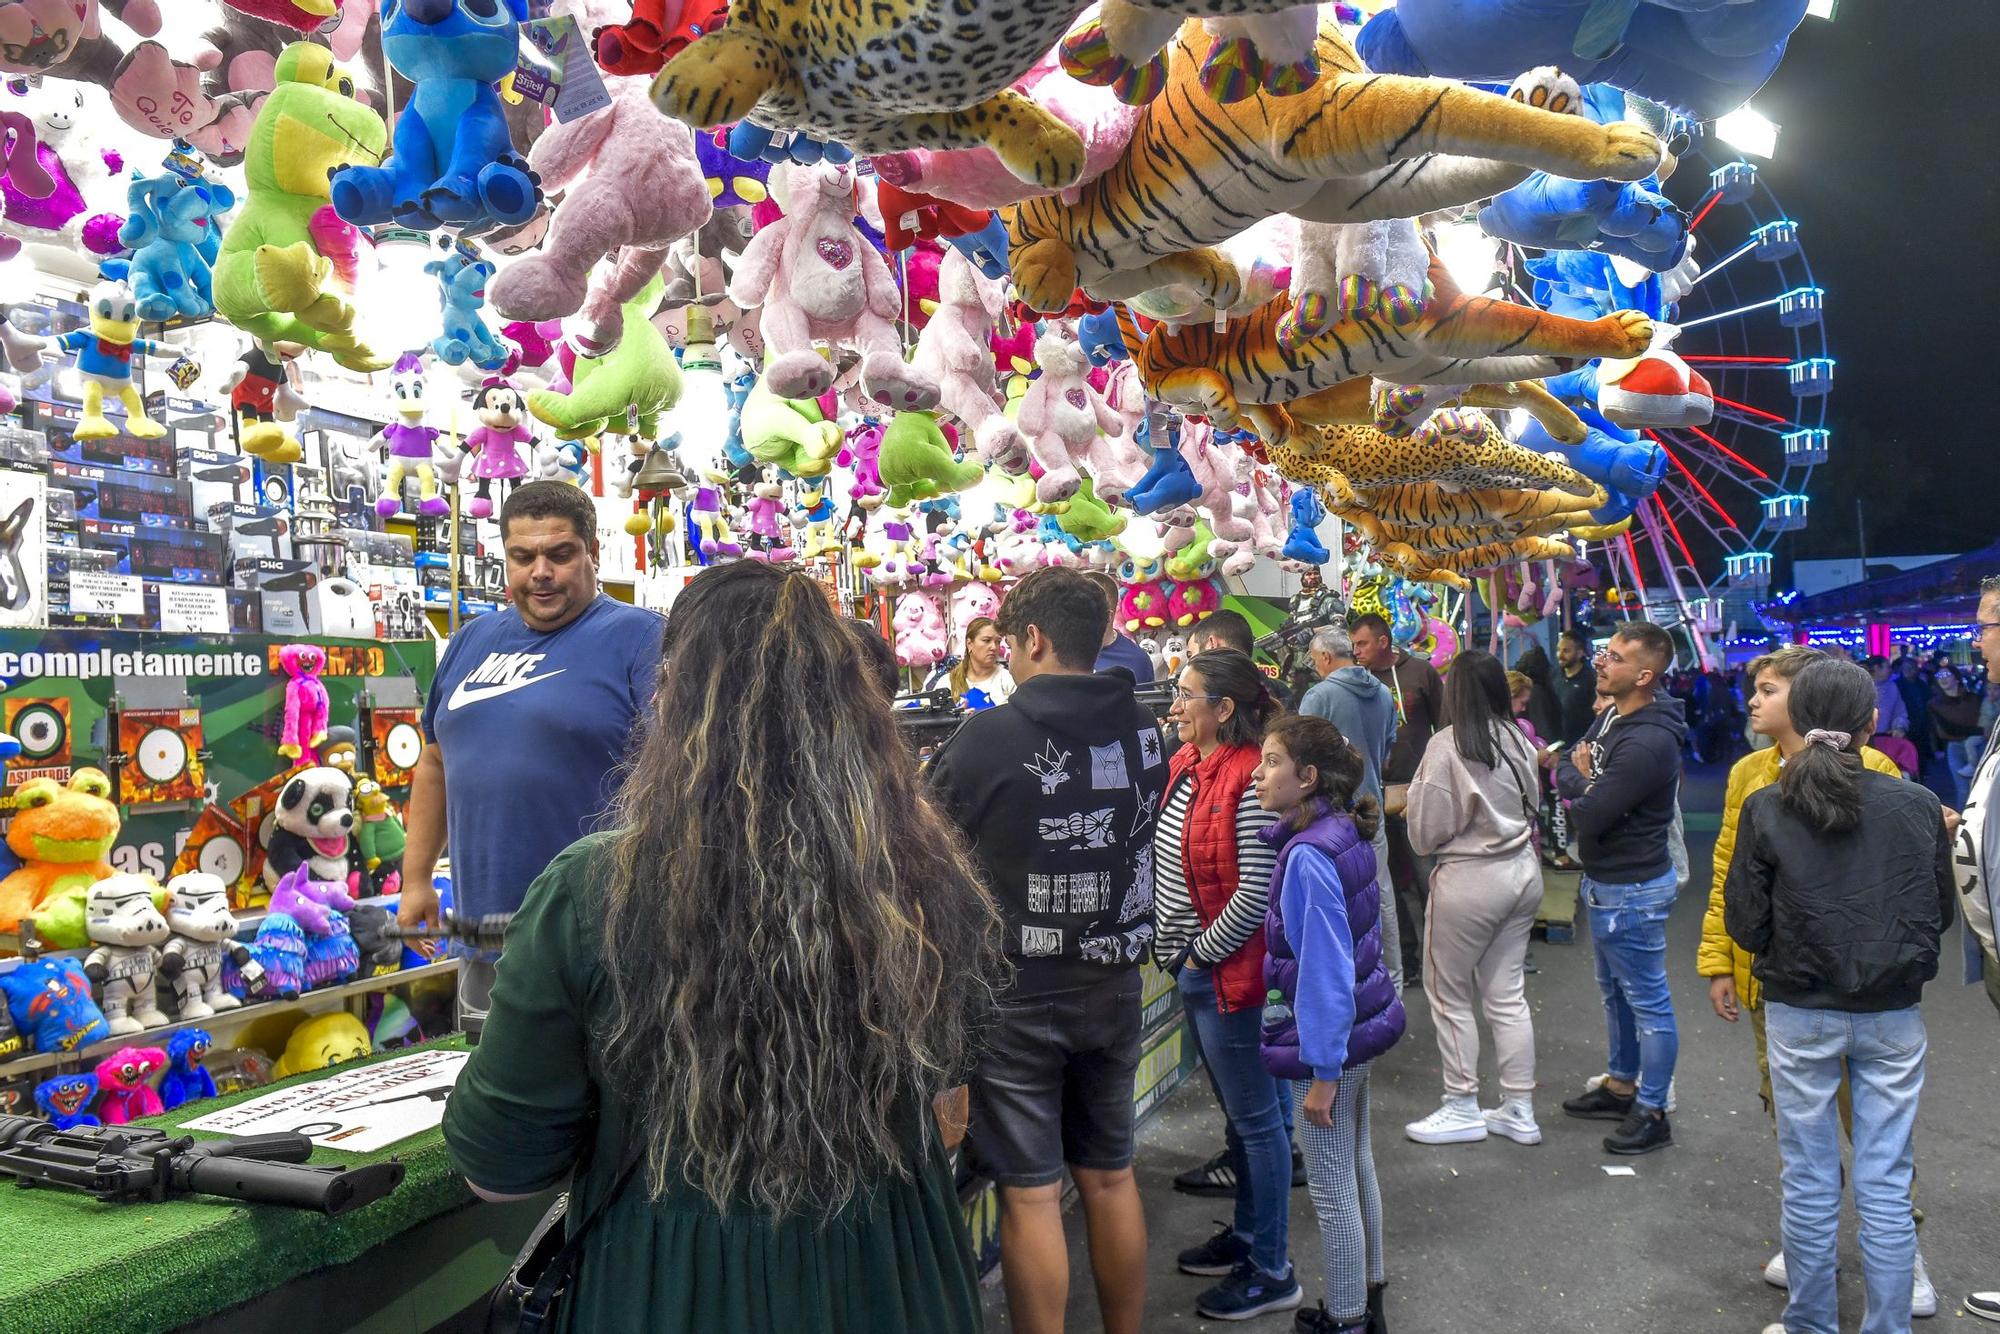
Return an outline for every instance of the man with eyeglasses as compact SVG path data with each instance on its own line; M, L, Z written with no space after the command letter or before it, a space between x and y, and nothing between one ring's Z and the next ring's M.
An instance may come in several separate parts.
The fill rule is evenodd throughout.
M1987 733L1986 745L1969 786L1969 794L1963 813L1945 812L1954 836L1954 862L1966 918L1967 981L1983 977L1989 998L2000 1011L2000 948L1996 948L1996 922L2000 922L2000 818L1995 818L1994 806L2000 802L2000 724ZM1990 676L2000 669L2000 574L1983 579L1977 615L1976 646ZM1966 1313L2000 1324L2000 1289L1970 1293L1963 1304Z
M1673 1143L1666 1107L1678 1051L1678 1036L1665 960L1665 923L1679 888L1668 841L1676 807L1685 723L1679 701L1658 695L1674 652L1666 631L1646 621L1621 623L1596 660L1596 691L1609 702L1571 753L1545 752L1544 764L1554 768L1559 792L1571 802L1569 818L1579 842L1599 986L1606 1008L1610 1047L1607 1076L1600 1085L1562 1104L1569 1116L1621 1122L1603 1144L1611 1154L1640 1155Z

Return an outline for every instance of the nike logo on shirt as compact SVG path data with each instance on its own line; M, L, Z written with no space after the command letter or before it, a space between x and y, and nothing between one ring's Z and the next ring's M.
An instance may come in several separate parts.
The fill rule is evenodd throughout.
M465 705L505 695L561 674L567 669L559 669L540 675L532 674L547 654L497 652L488 654L484 662L458 682L446 704L447 711L455 711Z

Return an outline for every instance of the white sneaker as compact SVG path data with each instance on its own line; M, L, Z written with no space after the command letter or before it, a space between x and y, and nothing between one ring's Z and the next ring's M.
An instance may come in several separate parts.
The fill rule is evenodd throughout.
M1661 1109L1671 1114L1677 1110L1677 1096L1676 1091L1677 1079L1670 1079L1665 1108ZM1590 1091L1596 1090L1604 1084L1609 1077L1608 1074L1600 1074L1590 1078L1586 1081L1585 1090Z
M1982 1291L1969 1294L1964 1301L1964 1313L1989 1321L2000 1322L2000 1291Z
M1761 1334L1789 1334L1785 1325L1781 1322L1776 1322L1765 1326Z
M1482 1116L1489 1131L1509 1139L1518 1144L1530 1146L1540 1144L1542 1133L1533 1113L1531 1099L1524 1097L1507 1097L1498 1108L1483 1110Z
M1788 1289L1789 1283L1784 1254L1782 1250L1773 1256L1762 1271L1764 1281L1775 1288Z
M1436 1145L1478 1142L1488 1137L1488 1123L1478 1107L1476 1096L1447 1096L1438 1110L1422 1120L1406 1124L1405 1130L1408 1138L1419 1143Z
M1924 1260L1920 1252L1915 1257L1911 1305L1913 1318L1930 1318L1937 1314L1939 1307L1938 1294L1928 1274Z

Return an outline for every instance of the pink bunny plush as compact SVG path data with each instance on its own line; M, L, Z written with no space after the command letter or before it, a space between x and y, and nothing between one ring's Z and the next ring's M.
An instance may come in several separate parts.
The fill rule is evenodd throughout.
M938 270L938 305L917 340L911 367L933 378L940 388L940 406L969 429L981 460L1017 474L1027 468L1028 449L1017 426L1006 417L990 344L994 328L1006 304L1005 284L985 278L961 252L953 248L944 255Z
M944 660L949 651L942 609L933 595L920 591L910 591L898 597L893 618L895 653L898 663L907 667L931 667Z
M610 78L611 106L575 121L551 125L534 143L528 160L547 191L565 190L541 250L518 258L494 277L488 297L495 310L511 321L545 321L578 314L584 352L597 357L609 351L622 332L621 306L635 297L660 270L673 243L704 225L714 211L688 126L660 115L650 105L644 78ZM612 261L607 274L593 281L592 267L608 256Z
M854 224L861 192L852 166L782 164L770 172L770 190L785 214L761 228L739 257L728 294L740 307L761 306L759 322L766 348L766 379L772 391L783 398L815 398L834 386L836 368L813 347L819 339L862 352L861 382L872 399L891 408L921 410L938 405L940 388L930 374L906 363L896 325L903 299L885 260Z
M1245 494L1245 503L1239 511L1236 488L1249 481L1249 461L1239 448L1217 442L1208 424L1189 422L1182 428L1182 453L1204 490L1194 504L1208 516L1211 528L1217 538L1229 543L1246 542L1254 535L1249 515L1255 500Z
M1003 166L991 147L946 150L918 149L873 156L877 175L898 187L976 209L994 209L1053 192L1026 183ZM1064 192L1066 198L1109 168L1120 157L1137 124L1141 108L1124 104L1108 89L1083 84L1061 71L1059 56L1052 50L1012 86L1070 126L1084 140L1085 164L1079 180Z
M1087 461L1099 431L1116 436L1124 431L1124 422L1089 385L1090 362L1081 349L1062 334L1051 331L1035 340L1036 359L1043 371L1022 399L1017 421L1043 474L1037 484L1037 499L1046 504L1067 500L1077 492L1082 478L1077 467Z

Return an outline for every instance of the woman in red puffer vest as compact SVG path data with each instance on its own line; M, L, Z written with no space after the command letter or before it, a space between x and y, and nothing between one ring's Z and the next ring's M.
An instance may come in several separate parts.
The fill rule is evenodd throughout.
M1261 1062L1260 1035L1264 997L1264 923L1276 850L1258 836L1275 818L1258 804L1254 783L1264 728L1282 710L1262 674L1241 651L1223 650L1197 654L1182 671L1171 714L1182 746L1173 757L1154 842L1155 960L1176 975L1189 1026L1229 1124L1230 1157L1237 1183L1235 1223L1179 1255L1180 1270L1223 1280L1196 1299L1197 1310L1208 1319L1239 1319L1298 1306L1302 1295L1288 1256L1287 1230L1292 1173L1290 1141L1278 1082Z

